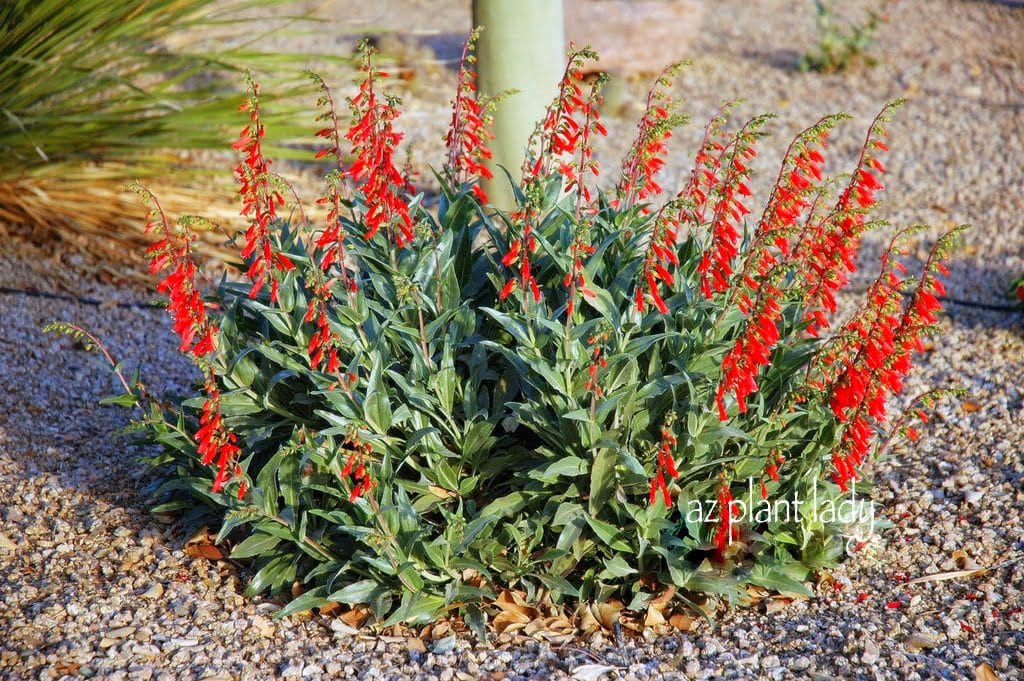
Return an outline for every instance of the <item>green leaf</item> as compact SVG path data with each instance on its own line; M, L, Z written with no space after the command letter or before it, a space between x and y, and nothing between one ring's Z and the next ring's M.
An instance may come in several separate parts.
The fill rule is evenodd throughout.
M396 624L403 623L410 625L424 624L433 621L439 613L445 609L446 605L444 598L440 596L420 594L406 594L403 598L403 603L388 620L384 622L384 626L392 626Z
M778 592L782 594L789 594L807 597L813 597L813 593L806 585L791 578L783 574L779 570L765 569L755 569L750 576L750 582Z
M271 558L253 577L246 591L248 595L253 596L266 591L274 592L280 589L286 584L290 584L295 579L296 569L293 556L289 554L280 554Z
M442 358L441 366L435 375L434 380L435 391L439 398L441 406L445 413L450 413L454 404L454 400L456 381L456 374L453 362L451 348L448 342L445 342Z
M458 546L454 549L454 553L460 555L465 553L472 543L482 532L488 528L499 519L493 515L481 515L470 522L466 529L462 539Z
M633 550L629 543L621 532L612 525L587 515L586 520L588 524L601 541L609 547L615 550L628 552Z
M275 613L274 617L278 619L309 610L320 607L330 602L326 596L327 590L327 586L320 586L304 593L291 601L283 608Z
M328 598L329 601L344 603L349 605L364 604L369 604L378 593L385 590L378 583L373 580L362 580L357 582L352 583L333 593Z
M627 564L625 560L620 556L616 556L604 562L605 571L613 578L622 578L638 572L636 569Z
M364 416L367 422L380 434L386 434L392 424L392 411L390 401L382 381L381 372L381 361L378 356L368 382L367 391L364 403Z
M487 617L483 610L475 604L471 604L464 607L464 621L469 628L476 636L480 644L486 645L487 641L487 632L486 627L487 621Z
M527 503L527 496L522 492L516 491L499 498L490 503L480 511L480 515L485 516L491 516L506 517L521 510Z
M102 405L111 405L125 407L133 407L137 405L139 401L138 397L132 393L125 393L114 396L106 397L98 401Z
M557 575L541 573L537 576L543 584L556 596L569 596L578 598L580 594L578 590L562 577Z
M269 552L281 542L280 537L263 534L253 534L234 547L230 554L232 558L237 559L249 558L263 555Z
M528 473L530 477L546 483L554 482L560 477L574 477L583 475L587 472L588 464L586 460L573 456L567 456L544 465Z
M480 310L494 319L504 330L508 332L519 345L526 347L534 347L534 340L526 324L513 318L506 314L488 307L482 307Z
M604 507L614 492L616 483L616 467L618 460L618 450L605 446L597 451L591 471L589 509L591 515L597 515Z

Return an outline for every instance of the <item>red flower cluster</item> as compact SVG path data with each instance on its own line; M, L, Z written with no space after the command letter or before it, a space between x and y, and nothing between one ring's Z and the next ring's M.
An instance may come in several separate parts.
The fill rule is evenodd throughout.
M535 194L541 189L542 181L551 171L551 166L557 156L572 156L579 152L579 159L559 163L558 170L563 179L563 189L589 197L589 191L584 185L583 175L588 169L596 175L598 166L592 160L591 135L607 133L598 120L597 103L599 98L596 87L592 89L589 97L584 98L582 89L576 82L583 79L581 69L585 59L597 56L591 50L572 47L560 84L558 94L530 139L529 150L522 169L522 185L527 197L527 205L512 215L513 220L522 226L521 236L514 238L501 262L506 268L518 267L519 275L508 280L498 295L502 301L517 290L529 291L535 302L541 302L541 291L532 273L531 256L536 250L537 243L532 231L537 209ZM575 287L582 284L582 256L588 246L582 241L574 253L574 269L566 279L566 285L570 290L570 300L575 299ZM575 266L577 259L580 263L580 269Z
M598 79L592 84L590 92L585 104L581 109L584 114L584 120L576 159L561 171L565 181L563 189L566 193L576 192L575 211L576 224L574 238L570 247L571 269L564 278L563 285L568 290L567 309L567 328L571 328L572 320L578 294L592 298L597 295L586 285L584 259L595 252L595 248L590 244L587 232L587 224L583 218L584 204L590 204L592 196L585 179L588 172L596 177L600 172L598 163L593 158L593 144L592 139L594 135L606 135L607 131L599 120L598 107L601 101L599 92L605 79Z
M672 129L683 122L683 118L672 112L673 104L669 91L677 74L682 66L681 62L665 67L648 93L644 114L639 121L637 136L623 162L621 179L617 189L617 196L612 205L625 209L632 207L638 201L644 201L661 193L663 189L654 178L665 162L663 156L667 151L666 142L671 137Z
M494 174L484 163L493 157L486 141L493 139L493 135L488 128L489 118L477 96L474 48L480 31L475 29L463 47L460 63L456 96L453 102L452 120L446 138L448 157L446 169L448 176L456 188L467 182L472 183L471 189L481 203L487 203L487 197L477 182L477 178L492 179Z
M740 198L752 196L747 183L750 173L746 163L756 157L755 142L761 136L760 129L768 117L762 116L752 120L732 136L726 147L731 150L720 181L714 188L715 199L710 227L710 242L698 265L701 280L700 284L703 295L708 298L727 289L732 271L732 261L738 253L739 221L750 212Z
M757 226L752 244L745 259L740 279L743 288L737 288L740 310L749 316L742 333L723 361L723 378L715 395L720 420L728 419L723 397L729 392L734 392L740 413L746 413L746 398L758 389L757 377L761 369L770 362L771 352L778 340L782 310L778 302L782 294L775 280L783 273L776 267L780 261L771 248L775 248L783 259L790 255L790 238L799 231L798 221L811 204L810 199L822 177L824 158L819 148L824 146L828 134L838 117L828 117L820 121L797 137L787 152L764 213ZM757 291L757 301L751 301L750 293Z
M762 367L769 364L772 350L779 339L778 325L781 318L782 310L778 302L782 295L775 282L770 278L761 282L757 298L742 332L723 360L723 376L716 393L716 403L721 421L729 419L723 398L731 391L735 394L739 413L747 412L747 397L758 390L757 377Z
M656 503L659 490L666 507L670 507L672 503L671 496L667 486L667 478L677 479L680 475L675 463L673 455L673 448L678 443L671 430L672 416L670 416L661 430L661 437L657 453L657 472L650 482L649 497L649 503L652 505Z
M328 141L327 146L317 152L315 158L333 156L338 162L337 170L329 173L326 179L327 194L317 199L317 204L330 206L326 215L326 226L315 242L316 252L320 254L319 269L316 273L311 273L308 286L310 295L304 322L314 322L317 330L310 336L307 348L311 366L316 369L323 367L329 373L337 373L340 368L339 348L340 340L329 324L327 313L328 305L331 300L334 281L330 276L333 267L337 266L343 287L351 296L357 289L357 282L350 272L345 246L346 232L341 216L343 179L341 139L335 102L329 87L319 76L314 75L320 94L316 105L323 110L316 120L328 122L325 127L317 131L316 136Z
M637 135L623 163L623 173L617 188L617 198L611 202L615 208L630 208L639 201L644 201L662 193L662 187L653 177L666 165L664 156L668 151L667 142L672 135L672 129L683 123L683 117L673 113L674 104L669 91L682 66L682 62L676 62L666 68L656 79L648 92L643 115L637 125Z
M342 284L350 296L357 290L356 281L348 271L344 246L345 232L339 216L342 201L336 183L329 181L328 195L317 202L327 201L332 205L327 215L328 226L316 242L317 250L323 253L320 262L321 271L311 276L307 285L310 295L306 313L303 320L306 324L313 321L318 329L310 336L307 348L311 366L315 369L326 364L327 373L336 373L340 364L338 353L340 340L329 324L327 313L328 305L333 297L332 290L335 281L326 275L333 264L337 264L341 274Z
M194 237L187 227L180 228L176 233L172 233L167 218L155 196L148 190L139 186L135 188L147 203L155 206L147 214L146 233L157 233L158 239L146 249L151 275L166 272L155 287L158 292L168 297L167 308L172 320L173 330L180 338L179 351L200 358L215 350L218 329L209 319L206 305L196 284L197 267L192 257L192 246Z
M499 293L499 300L505 300L516 290L520 288L530 291L535 301L539 303L541 299L541 293L537 282L532 273L530 255L536 251L537 245L536 239L532 234L532 228L526 211L522 211L513 216L524 221L522 236L513 240L508 250L502 259L502 265L508 268L518 267L519 275L508 280Z
M331 299L330 282L323 282L312 286L311 294L306 313L303 319L304 323L314 322L317 330L311 335L307 346L307 350L310 356L310 364L312 368L317 369L325 365L325 371L332 374L337 372L340 368L340 360L338 352L338 340L337 335L330 327L327 315L327 304Z
M354 501L359 497L368 492L374 485L373 481L365 464L367 456L372 453L372 446L368 443L362 441L356 432L351 432L342 443L351 449L345 466L340 474L342 480L351 476L355 484L349 495L349 500Z
M591 126L579 122L576 117L582 117L585 122L596 121L596 101L592 98L584 98L582 88L577 84L583 79L582 68L585 59L597 56L588 48L578 49L570 44L570 54L559 87L557 96L547 109L544 117L530 141L531 150L536 148L536 154L532 158L528 155L524 162L523 173L524 186L534 184L540 179L547 176L552 170L551 165L558 156L571 157L576 153L581 143L592 131ZM566 179L568 185L577 179L577 170L567 163L561 163L559 169ZM604 128L597 123L603 135Z
M270 224L276 219L277 208L285 203L283 196L271 186L270 168L271 162L263 155L262 142L265 132L261 119L258 84L247 74L250 91L247 100L239 107L239 111L249 111L250 121L231 147L244 153L243 159L235 169L235 174L240 186L239 191L243 206L240 214L250 220L241 254L243 259L252 259L246 274L253 282L249 297L255 298L270 278L270 301L277 301L278 281L272 271L285 272L295 268L288 256L274 250L270 234Z
M838 352L833 351L830 361L841 368L830 389L830 407L840 421L846 423L839 450L833 456L835 482L845 491L850 480L858 477L856 467L865 460L876 428L886 421L888 397L899 393L911 368L913 353L924 349L921 337L937 323L941 304L937 298L946 292L938 276L949 274L940 259L949 247L956 230L940 239L933 248L920 279L904 305L902 295L903 283L897 273L905 270L894 258L898 253L895 242L883 258L883 272L870 289L868 305L847 324Z
M719 173L726 147L720 140L724 137L721 129L727 119L729 104L722 107L708 123L688 182L672 201L667 202L660 210L655 219L652 237L640 276L641 281L635 294L635 301L638 311L642 313L645 309L646 296L651 297L656 307L664 314L668 310L661 298L657 280L671 287L675 282L669 268L679 265L676 250L679 228L685 223L695 228L706 223L706 210L711 195L720 182Z
M136 190L147 204L154 206L147 214L146 232L157 232L159 239L146 250L150 262L150 273L155 274L170 270L157 284L157 291L168 297L167 309L172 318L174 331L182 339L178 350L192 355L204 374L204 389L207 396L201 411L199 428L194 435L199 456L204 466L216 462L218 469L213 485L213 492L220 492L232 474L241 476L241 469L236 465L232 467L240 451L236 444L236 437L223 423L220 407L220 393L213 368L204 358L216 349L217 328L210 320L206 312L206 305L196 284L196 266L191 253L194 238L185 224L173 235L167 217L155 196L149 190L137 185ZM247 487L243 479L238 491L239 498L244 497Z
M353 122L344 137L352 144L351 151L355 159L347 174L354 182L363 182L362 191L366 200L366 211L364 218L367 226L366 239L371 240L382 227L399 248L414 239L414 228L408 205L401 195L407 188L405 179L394 163L395 150L404 135L394 130L393 123L399 115L396 98L378 93L376 87L378 80L389 77L386 72L376 70L372 62L373 49L365 48L361 70L364 74L357 95L350 100Z
M594 253L596 249L590 245L581 229L570 247L570 256L572 260L571 271L564 276L563 285L568 290L568 296L566 310L567 324L571 325L571 321L575 308L578 294L591 298L595 297L596 293L587 286L584 274L584 258Z
M775 459L766 465L763 475L767 475L774 482L778 483L780 479L779 475L778 468L785 461L784 457L773 450L772 455ZM768 492L766 484L762 476L761 486L760 484L762 499L768 499Z
M648 295L660 314L667 314L669 310L659 290L660 285L672 287L676 281L669 268L678 266L679 262L676 252L677 232L677 213L673 203L669 202L662 208L654 219L652 231L644 262L640 271L640 277L635 294L635 304L638 312L643 313L646 307L646 298Z
M592 83L588 97L578 109L583 118L578 134L577 153L573 161L560 164L559 171L564 179L563 191L567 194L576 193L576 218L580 219L583 213L584 204L589 204L592 200L592 195L586 180L587 173L597 178L600 173L599 165L593 158L593 136L607 136L607 130L600 121L599 107L602 100L599 93L605 82L605 78L599 78Z
M720 175L723 157L726 150L726 138L722 129L728 119L729 112L734 104L726 103L719 109L706 126L701 144L694 161L690 179L677 198L686 200L686 204L681 212L681 218L695 227L707 223L706 210L711 196L721 180Z
M218 469L211 490L219 493L232 475L240 476L242 472L240 466L233 465L240 451L236 443L236 436L224 425L221 411L220 392L216 386L215 376L210 371L204 383L207 397L202 408L200 419L200 428L196 431L194 438L198 444L197 450L203 464L209 465L215 462ZM238 499L244 498L247 486L243 479L238 491Z
M316 200L317 205L325 205L329 207L326 217L326 226L315 242L316 250L321 253L320 268L327 273L333 265L338 264L345 289L354 292L356 288L356 280L349 275L345 247L346 231L341 218L342 202L341 192L345 175L342 163L341 136L335 102L331 90L320 76L313 74L313 78L317 85L320 95L317 101L317 107L324 110L315 118L319 122L329 122L326 126L315 132L316 136L325 140L329 143L315 153L315 160L331 155L336 159L337 171L328 174L326 181L327 194Z
M870 127L855 170L832 210L822 219L808 226L795 255L804 273L806 289L804 300L807 310L808 333L815 336L830 326L827 314L836 310L835 294L848 283L848 277L856 268L856 258L865 224L867 212L877 201L876 192L884 188L878 178L884 171L884 165L875 152L889 150L882 138L887 135L884 125L901 102L897 101L885 107L874 120Z
M721 556L732 542L738 535L739 529L734 520L740 513L739 507L733 503L734 499L727 481L723 477L720 481L717 502L718 500L719 517L718 526L713 540L717 553Z
M605 332L590 337L587 341L592 348L590 363L588 367L588 377L584 385L584 389L591 392L594 397L599 398L603 396L603 391L599 384L599 376L600 370L607 367L607 361L603 355L603 351L602 344L607 341L609 333Z
M831 130L843 116L829 116L822 119L796 137L787 152L766 207L756 228L754 238L745 260L741 279L748 288L756 290L756 282L750 280L752 276L765 277L771 268L781 262L772 251L772 246L783 259L788 258L791 252L790 240L800 231L800 220L812 205L812 196L818 191L823 178L824 157L822 153Z

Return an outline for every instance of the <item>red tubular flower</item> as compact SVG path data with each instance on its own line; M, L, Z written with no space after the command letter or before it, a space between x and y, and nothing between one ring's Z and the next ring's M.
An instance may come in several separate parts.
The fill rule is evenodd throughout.
M672 287L676 279L669 269L679 264L676 248L678 223L678 212L675 202L669 202L660 209L653 222L652 232L643 265L640 270L636 293L634 297L638 313L644 313L646 305L646 297L649 297L660 314L667 314L669 310L660 292L660 286Z
M727 289L733 271L732 263L739 251L738 244L740 235L739 224L744 215L750 212L740 198L750 194L746 184L751 173L746 163L756 156L755 143L763 134L760 130L769 117L760 116L747 123L743 128L733 135L728 145L731 149L721 180L714 188L715 201L710 226L710 242L697 268L702 278L700 284L703 295L708 298Z
M197 266L192 256L192 248L195 237L185 224L181 224L177 232L172 232L167 218L155 196L145 188L136 185L136 189L153 208L147 213L146 233L157 233L158 240L146 249L151 274L163 274L156 287L157 292L167 296L168 300L166 307L171 317L173 330L180 337L179 350L199 360L215 350L218 330L207 314L207 306L196 283Z
M883 257L883 272L869 290L868 304L849 322L828 361L839 368L830 388L830 406L838 419L846 424L838 451L833 454L833 480L845 491L850 480L858 478L856 470L870 452L875 431L886 421L888 397L899 393L911 368L913 352L924 349L920 338L938 322L937 313L941 308L935 292L944 290L938 277L945 269L939 261L960 229L941 237L932 249L922 275L910 296L903 302L903 283L895 273L901 269L894 264L894 256L899 253L895 242Z
M488 127L492 121L477 96L474 48L479 32L475 29L463 47L458 74L457 92L452 107L452 119L446 138L448 157L445 168L446 174L456 189L466 183L472 183L472 191L481 203L487 203L487 197L477 182L480 178L493 179L493 173L486 165L486 161L492 158L492 154L486 142L494 138Z
M212 488L214 492L220 492L233 475L242 475L235 462L240 451L236 443L236 436L224 425L220 407L220 395L213 366L205 358L216 349L217 328L206 313L206 307L195 281L197 270L191 251L194 238L184 220L176 234L171 232L168 220L157 199L150 191L140 186L134 187L147 204L154 206L147 214L146 232L158 234L158 240L147 249L151 274L167 272L157 284L157 291L168 297L167 309L172 319L174 331L181 339L179 350L191 356L204 374L204 390L207 396L201 411L199 426L193 437L197 444L197 452L204 465L216 464L217 471ZM240 487L238 494L244 496L246 487Z
M718 495L719 520L714 539L714 543L717 554L721 557L727 548L738 535L739 528L733 520L739 515L740 509L733 504L734 499L728 483L723 477L720 481Z
M360 68L364 75L359 87L359 93L349 101L353 119L345 137L351 144L351 152L355 159L347 174L355 182L360 183L366 204L366 211L363 217L367 227L364 237L370 241L382 227L400 249L414 238L413 225L408 205L401 195L407 188L405 179L394 163L395 150L404 135L394 130L393 123L399 114L396 107L399 99L377 92L377 81L387 77L386 73L375 68L372 60L373 50L367 47L363 51L363 62Z
M667 152L666 142L671 136L672 130L684 121L682 117L672 112L674 106L669 92L682 65L676 62L664 69L648 92L645 110L638 124L637 136L623 162L621 178L617 188L617 207L628 209L638 201L644 201L661 193L664 189L655 181L655 176L665 163L663 156Z
M517 279L509 279L499 293L499 299L503 300L507 299L510 294L516 289L517 285Z
M834 312L836 308L835 294L849 282L849 275L856 270L856 260L868 210L875 204L877 191L883 188L878 178L884 171L884 166L876 152L889 149L881 140L887 133L885 126L893 111L903 102L897 101L886 106L876 117L869 128L857 165L847 185L840 194L832 210L820 220L809 222L805 227L794 256L805 279L804 301L807 311L805 319L808 324L807 333L815 336L830 326L826 312Z
M755 285L758 279L764 278L773 267L790 256L790 240L800 232L800 220L812 205L812 196L820 191L825 160L823 153L827 139L833 127L843 116L833 115L824 117L796 137L788 149L764 211L756 227L751 245L743 260L743 267L738 281L745 283L752 280Z
M295 267L287 256L276 251L270 235L270 225L276 219L278 207L284 205L284 197L271 186L270 161L263 155L262 142L265 132L262 122L259 101L259 85L246 73L246 78L249 85L249 96L239 109L249 111L250 123L241 131L238 140L231 146L245 155L235 170L242 204L241 215L250 221L245 234L245 243L241 251L242 258L251 262L245 275L253 282L249 297L255 298L269 279L270 283L270 300L275 303L278 292L278 274L285 273Z
M667 485L667 479L677 479L680 475L673 456L673 450L677 442L670 426L674 420L674 415L670 415L661 429L661 437L657 453L656 475L650 481L649 502L652 506L657 500L657 494L660 490L666 508L673 504Z
M767 279L762 283L749 317L734 345L727 353L722 364L723 375L716 393L716 403L721 421L729 419L724 397L731 392L735 395L739 412L744 414L747 410L747 398L758 389L757 378L762 367L770 363L772 350L779 340L778 324L781 320L782 309L778 302L782 295L774 279L782 273L777 271L775 277Z
M353 502L358 498L371 490L374 484L367 465L366 459L372 452L372 446L359 438L358 432L353 430L343 441L343 446L348 447L349 455L345 466L339 475L342 480L351 477L354 484L349 496L349 501Z
M341 135L336 107L332 92L320 76L313 74L313 78L320 93L316 105L322 110L315 119L327 125L316 132L316 136L327 140L328 145L316 153L316 159L329 155L334 157L337 165L336 171L328 174L326 181L326 194L316 200L319 205L329 206L324 230L315 241L315 247L320 256L320 268L325 272L329 272L333 266L337 265L345 289L354 292L357 286L355 278L349 274L349 264L344 243L347 237L342 217L342 191L345 172L342 163Z
M606 342L608 338L608 332L596 334L588 338L587 342L591 349L590 361L587 372L588 376L584 384L584 389L590 392L593 397L598 398L603 397L603 391L599 383L599 376L602 369L606 368L608 364L603 354L603 349L602 344Z

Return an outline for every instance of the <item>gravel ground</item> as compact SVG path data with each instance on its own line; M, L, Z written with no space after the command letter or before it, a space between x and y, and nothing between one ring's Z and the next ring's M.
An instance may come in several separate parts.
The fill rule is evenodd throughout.
M925 356L906 393L931 385L961 385L972 394L963 404L945 406L915 447L898 449L876 467L878 498L893 525L821 583L817 597L766 614L764 607L729 612L687 634L653 641L594 639L564 648L502 637L484 649L462 639L416 653L401 639L354 637L323 620L272 621L274 605L243 599L236 578L208 562L184 557L181 530L147 514L140 490L146 480L122 441L110 433L125 424L125 412L95 405L114 386L101 362L63 340L40 336L41 327L55 318L80 323L107 340L117 356L143 365L150 385L181 386L190 379L162 313L123 304L149 300L149 293L94 276L96 263L25 243L0 243L0 286L45 293L91 297L98 305L35 295L0 293L0 375L7 387L0 395L0 673L8 678L356 678L490 679L565 678L584 664L609 664L618 678L974 678L978 664L989 664L1000 678L1021 678L1024 667L1024 563L1011 564L972 579L906 584L910 578L958 568L953 552L964 551L968 565L989 566L1024 555L1024 322L1021 314L951 304L946 332ZM771 175L788 137L827 111L846 110L855 117L835 143L836 154L849 157L864 127L885 99L912 97L894 124L885 215L898 224L929 222L938 230L964 221L975 225L951 268L950 296L996 305L1007 280L1024 269L1024 10L987 2L904 0L878 35L878 67L829 76L796 73L789 67L813 35L813 16L789 0L705 0L704 24L678 88L696 122L675 137L676 155L666 174L668 185L684 173L702 121L721 99L746 96L741 114L774 109L776 137L759 159L760 175ZM412 64L434 55L422 44L447 45L446 34L469 25L463 3L387 2L379 12L365 3L334 0L326 11L352 25L418 27L417 34L393 38ZM421 68L407 89L406 125L422 159L435 158L453 77L436 64ZM614 159L628 142L630 121L610 119L611 139L601 158ZM311 47L347 49L347 39L312 38ZM879 251L880 237L868 242L866 259ZM639 96L639 84L628 80L628 96Z

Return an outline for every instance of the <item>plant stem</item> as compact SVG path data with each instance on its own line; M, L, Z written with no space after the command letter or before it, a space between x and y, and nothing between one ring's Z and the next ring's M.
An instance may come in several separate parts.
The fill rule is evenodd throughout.
M412 293L417 310L420 339L419 337L421 347L426 363L428 367L433 367L433 361L429 351L425 328L425 321L421 301L418 290L419 289L413 288Z

